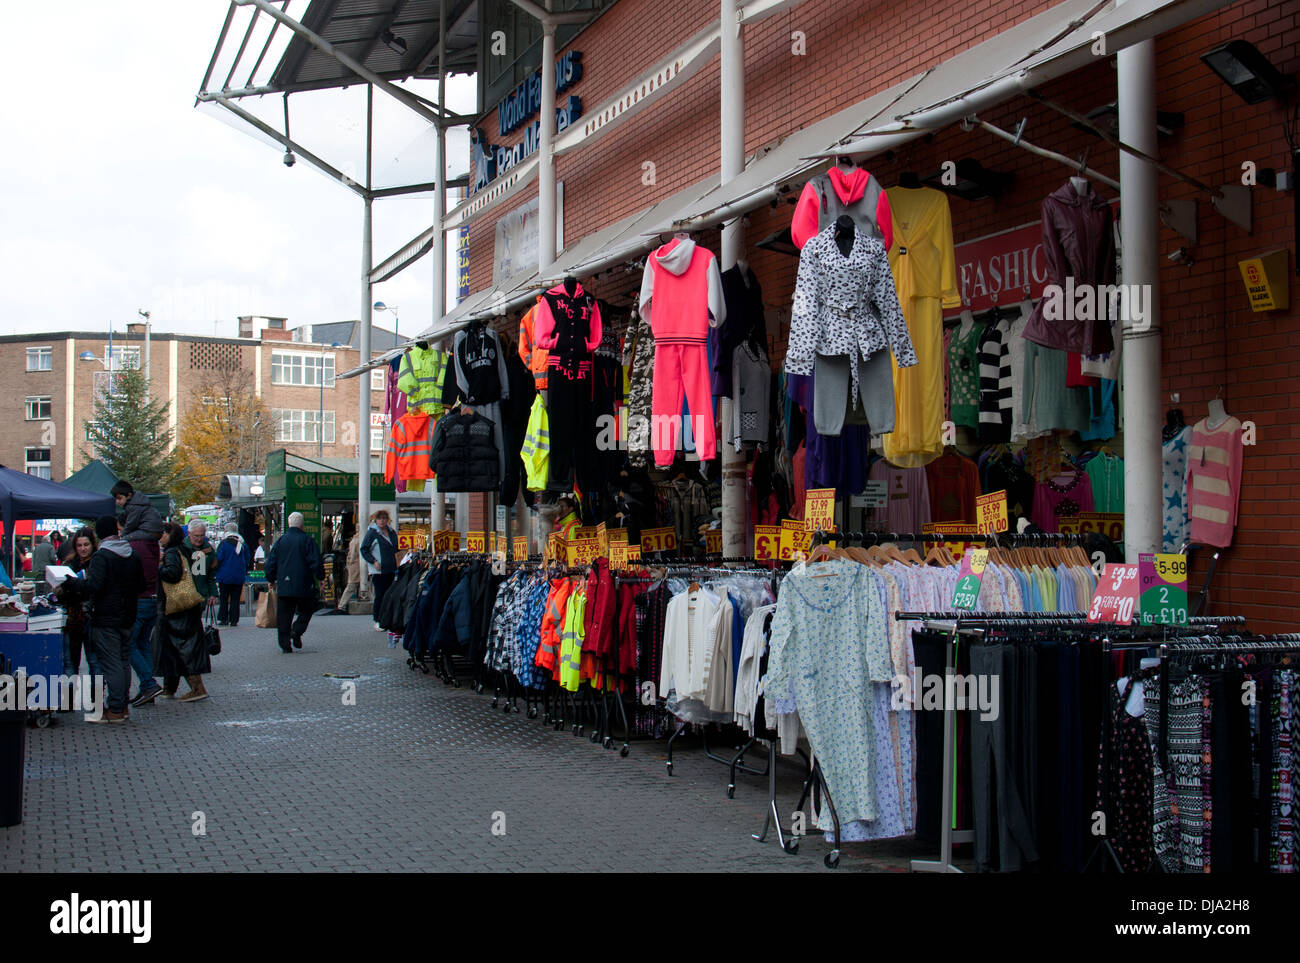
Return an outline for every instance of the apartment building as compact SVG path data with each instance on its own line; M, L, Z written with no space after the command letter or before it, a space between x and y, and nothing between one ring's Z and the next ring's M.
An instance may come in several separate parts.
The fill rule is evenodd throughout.
M166 399L173 446L177 429L190 407L205 402L204 386L236 385L255 392L273 412L275 446L303 456L356 459L359 444L367 444L373 455L383 451L383 372L373 375L370 424L357 425L361 379L336 380L335 375L360 364L359 322L341 322L288 328L284 318L240 319L241 338L226 338L154 332L147 340L144 324L129 324L125 332L62 332L0 336L0 371L8 372L0 398L0 422L11 427L0 435L0 464L46 478L63 480L93 454L88 436L96 399L108 391L112 379L126 368L147 368L152 398ZM373 352L380 353L397 343L394 333L373 328Z

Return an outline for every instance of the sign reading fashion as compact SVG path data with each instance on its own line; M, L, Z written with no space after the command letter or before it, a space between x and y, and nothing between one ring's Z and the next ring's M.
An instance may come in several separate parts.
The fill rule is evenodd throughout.
M540 138L540 120L531 120L541 111L542 74L539 69L497 105L498 134L503 137L525 125L523 141L511 146L496 146L489 144L481 130L471 128L471 169L473 173L472 193L479 191L496 177L504 173L537 150ZM581 51L568 51L554 63L554 80L557 97L556 116L556 134L575 124L582 114L582 105L579 97L571 95L562 103L558 96L573 87L583 76Z

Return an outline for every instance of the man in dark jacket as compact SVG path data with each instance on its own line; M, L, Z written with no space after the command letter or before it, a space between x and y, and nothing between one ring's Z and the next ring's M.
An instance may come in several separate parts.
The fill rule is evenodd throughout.
M46 566L56 563L56 551L48 536L36 535L36 545L33 551L32 578L37 584L37 592L43 594L45 589L43 584Z
M325 577L324 563L314 539L303 531L304 519L302 513L294 512L288 516L288 529L273 546L267 558L265 567L268 583L276 587L278 644L283 652L290 653L294 647L302 649L302 637L318 604L317 580Z
M371 523L361 543L359 551L361 559L367 563L372 587L372 614L375 631L381 631L382 627L379 621L381 604L388 589L393 583L397 566L396 557L398 546L398 535L389 525L388 511L381 509L374 513Z
M131 632L136 620L138 596L145 586L143 567L126 540L119 537L118 520L113 516L103 516L96 521L96 534L100 541L100 547L91 557L86 574L86 592L90 602L90 638L107 688L107 708L98 721L113 723L127 722L129 715L127 708L130 683Z
M220 604L218 615L218 625L237 626L239 617L239 603L248 570L251 566L251 556L235 522L226 524L225 533L217 550L216 563L216 581L218 585Z
M128 541L142 540L148 538L157 541L161 536L163 524L161 516L144 493L137 493L130 482L119 480L110 490L119 509L119 516L122 521L122 537Z

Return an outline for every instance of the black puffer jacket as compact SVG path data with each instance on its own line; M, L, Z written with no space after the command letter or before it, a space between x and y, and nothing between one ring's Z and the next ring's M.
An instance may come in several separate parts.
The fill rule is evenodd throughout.
M436 474L439 490L445 492L482 492L497 491L500 481L499 459L494 439L494 425L491 420L475 412L465 410L447 413L439 420L432 439L430 465Z

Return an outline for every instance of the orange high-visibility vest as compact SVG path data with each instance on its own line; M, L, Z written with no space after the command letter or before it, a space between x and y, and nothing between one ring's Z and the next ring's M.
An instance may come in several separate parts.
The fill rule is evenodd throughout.
M547 376L549 353L545 348L537 347L534 338L534 324L536 308L543 298L538 297L537 302L521 318L518 352L521 359L533 374L537 391L546 390L548 386Z
M423 412L409 411L394 423L385 458L385 479L390 482L397 478L408 480L434 478L435 474L430 466L431 440L435 419Z

